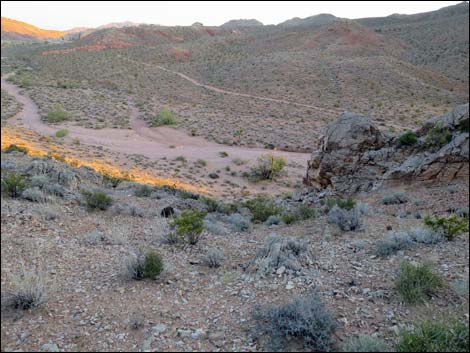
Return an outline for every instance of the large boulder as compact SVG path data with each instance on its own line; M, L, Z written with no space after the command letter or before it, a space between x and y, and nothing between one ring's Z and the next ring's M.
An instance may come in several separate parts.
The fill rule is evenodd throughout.
M303 183L319 190L327 188L341 193L352 193L376 188L386 182L409 180L451 180L458 177L464 177L469 175L469 137L468 131L469 113L469 104L456 107L453 111L442 116L430 119L416 133L419 139L414 146L399 146L395 143L397 136L390 136L383 133L365 116L353 113L342 113L338 120L328 125L321 139L308 164L307 173ZM448 142L443 145L435 146L430 146L428 135L435 126L448 135Z

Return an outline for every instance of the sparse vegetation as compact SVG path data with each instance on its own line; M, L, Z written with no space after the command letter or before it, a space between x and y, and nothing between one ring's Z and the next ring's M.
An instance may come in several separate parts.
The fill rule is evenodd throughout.
M18 152L21 153L28 154L28 149L25 147L19 146L15 144L12 144L8 146L4 151L6 153Z
M131 255L131 257L127 259L126 268L126 275L132 279L141 280L146 278L153 279L159 276L162 272L164 268L164 264L162 259L160 255L154 250L150 250L145 253L140 250L136 253Z
M140 185L136 187L134 192L135 196L140 197L150 197L150 196L152 192L153 191L151 187L147 185Z
M278 215L282 213L282 208L274 204L274 201L267 195L257 195L255 198L248 200L243 203L243 206L249 209L253 216L253 221L258 222L265 222L270 216L274 215Z
M442 123L438 122L429 130L427 135L426 140L427 145L436 149L440 148L451 141L452 137L452 133L450 132L448 128L444 127Z
M361 336L350 338L345 344L342 351L345 352L389 352L390 350L384 340L375 336L367 336L363 335L365 336Z
M12 277L11 289L7 291L4 298L2 298L2 304L8 307L12 307L16 309L27 310L33 309L39 307L45 303L46 299L46 285L44 275L42 271L30 270L26 270L23 266L21 275L17 277L16 276Z
M224 258L224 255L222 251L217 249L209 249L205 256L202 259L203 264L211 268L217 268L221 266L223 262Z
M381 203L385 205L392 205L399 204L403 204L408 202L408 198L405 194L397 192L397 193L390 194L385 196L381 199Z
M362 225L360 212L356 208L350 209L342 208L335 205L328 213L328 222L332 224L336 224L342 231L351 231L358 230Z

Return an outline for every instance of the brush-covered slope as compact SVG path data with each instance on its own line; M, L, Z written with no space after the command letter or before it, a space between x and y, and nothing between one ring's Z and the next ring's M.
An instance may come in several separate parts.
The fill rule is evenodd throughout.
M59 38L63 36L66 32L60 31L42 29L27 23L19 21L4 17L1 17L1 40L27 40L36 39L55 38Z

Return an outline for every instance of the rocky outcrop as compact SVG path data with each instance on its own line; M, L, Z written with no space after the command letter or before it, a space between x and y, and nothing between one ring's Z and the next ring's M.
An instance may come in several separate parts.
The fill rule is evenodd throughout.
M370 119L362 115L348 112L341 114L338 120L328 126L317 148L308 164L308 168L304 183L319 190L328 189L343 193L350 193L374 189L386 182L412 180L448 180L469 175L469 104L456 107L453 111L442 116L430 119L415 134L417 139L414 143L400 144L399 136L384 134L372 123Z

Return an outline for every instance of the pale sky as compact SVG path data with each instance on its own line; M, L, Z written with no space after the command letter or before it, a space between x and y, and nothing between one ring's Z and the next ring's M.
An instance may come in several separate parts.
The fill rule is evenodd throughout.
M155 1L151 2L141 1L89 1L1 1L1 12L3 16L26 22L45 29L65 30L75 27L95 27L109 23L128 21L142 23L166 25L190 25L195 22L201 22L207 26L218 26L231 19L249 19L254 18L265 24L277 24L293 17L306 17L322 13L329 13L338 17L354 19L354 18L387 16L395 13L408 14L430 11L459 3L460 1L315 1L308 2L300 1L276 1L271 2L253 1L247 2L239 1L221 2L197 1Z

